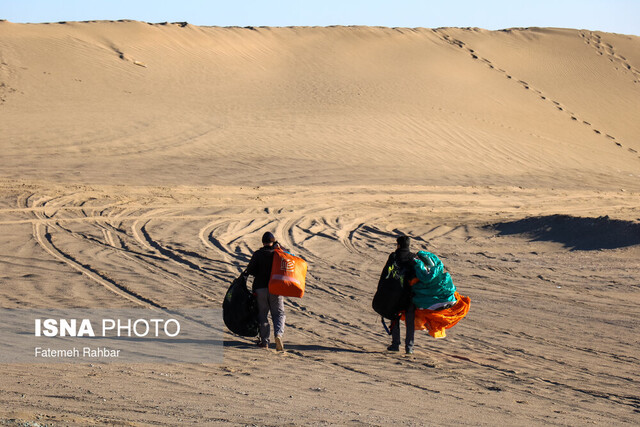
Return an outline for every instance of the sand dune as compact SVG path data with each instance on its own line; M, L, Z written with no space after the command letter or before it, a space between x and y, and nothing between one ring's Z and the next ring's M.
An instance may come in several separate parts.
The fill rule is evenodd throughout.
M639 37L579 30L534 28L505 30L342 27L314 28L216 28L123 21L26 25L0 21L0 303L3 308L120 307L218 307L230 282L246 265L266 230L310 263L306 297L287 301L286 353L264 352L245 339L226 333L224 363L205 365L135 365L107 364L5 365L0 388L0 419L69 424L177 424L181 423L302 424L460 424L477 425L586 424L636 424L640 407L637 388L640 251L640 41ZM441 256L461 293L472 297L471 313L439 341L419 333L415 356L386 354L388 339L370 305L380 271L398 233L412 235L415 249L428 248Z
M73 169L75 183L130 184L130 169L137 170L135 184L176 185L327 183L461 184L528 184L533 173L541 186L574 184L576 173L586 174L600 186L619 186L639 171L638 119L640 83L637 37L569 30L532 29L503 32L453 29L399 29L358 27L310 28L206 28L173 24L153 25L137 22L107 22L28 25L3 22L0 27L2 36L3 124L3 150L7 159L2 175L66 183L69 177L59 169ZM321 174L309 177L309 167Z

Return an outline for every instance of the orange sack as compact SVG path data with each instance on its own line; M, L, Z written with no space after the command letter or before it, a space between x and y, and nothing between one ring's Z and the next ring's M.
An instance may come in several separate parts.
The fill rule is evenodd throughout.
M304 294L305 288L305 281L307 269L307 263L303 259L278 248L274 250L274 255L270 280L268 286L269 293L276 295L301 298Z
M415 310L415 319L414 324L416 330L427 330L430 335L435 338L444 338L446 335L445 329L449 329L465 317L469 310L470 306L470 298L462 296L457 292L454 293L455 297L457 301L455 305L449 308L440 310L418 309ZM403 312L401 319L405 321L405 316Z

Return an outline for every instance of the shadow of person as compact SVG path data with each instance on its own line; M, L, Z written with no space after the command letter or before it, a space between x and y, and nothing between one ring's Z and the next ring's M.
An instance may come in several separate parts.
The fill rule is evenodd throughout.
M359 354L374 353L369 351L358 349L333 346L327 346L315 344L306 344L286 343L285 341L285 350L305 352L319 352L317 353L328 352L357 353ZM229 348L248 349L256 347L255 343L247 341L231 340L225 339L223 344L225 348Z

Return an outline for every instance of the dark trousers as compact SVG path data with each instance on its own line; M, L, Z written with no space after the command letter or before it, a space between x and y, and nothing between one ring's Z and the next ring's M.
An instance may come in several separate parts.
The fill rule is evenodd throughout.
M407 309L405 313L406 334L405 339L405 350L409 350L413 349L414 343L414 337L415 327L414 323L415 315L415 306L412 302ZM391 332L392 338L392 345L399 347L401 343L400 334L400 325L401 321L399 319L392 324Z

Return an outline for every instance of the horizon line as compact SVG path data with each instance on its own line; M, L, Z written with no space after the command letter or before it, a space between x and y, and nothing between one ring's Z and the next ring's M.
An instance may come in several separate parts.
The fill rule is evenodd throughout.
M16 22L5 19L0 19L0 22L22 25L53 25L57 24L62 25L72 23L80 23L84 24L95 23L140 23L150 25L176 25L182 27L192 26L206 28L239 28L253 30L260 28L266 29L271 28L346 28L359 27L363 28L400 29L414 30L423 29L428 30L449 29L453 28L465 30L479 30L491 32L503 32L513 30L558 29L573 30L579 31L584 30L588 31L639 37L639 35L599 30L594 30L586 28L549 26L540 26L536 25L507 27L494 30L475 26L451 26L429 27L388 26L382 25L350 24L310 25L285 25L281 26L277 25L202 25L190 23L187 21L165 21L155 22L124 18L115 20L111 19L72 20L31 22Z

